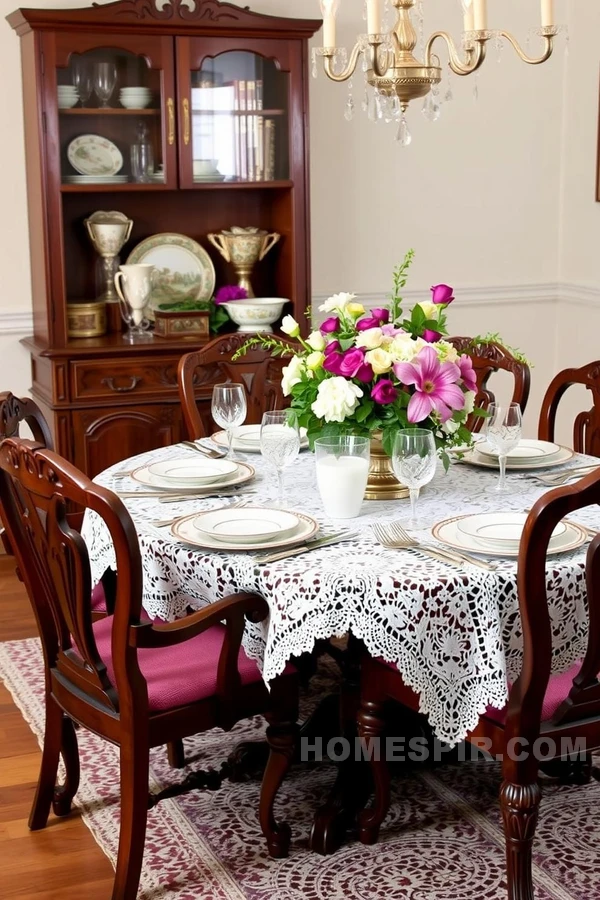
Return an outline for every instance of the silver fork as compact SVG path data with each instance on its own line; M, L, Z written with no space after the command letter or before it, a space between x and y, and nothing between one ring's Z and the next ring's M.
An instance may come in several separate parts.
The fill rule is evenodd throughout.
M182 441L182 445L188 448L193 449L205 456L214 459L220 459L227 455L227 451L223 451L216 449L211 449L194 441Z
M496 571L496 565L467 554L445 548L423 544L415 538L408 534L399 523L395 522L386 525L374 524L372 528L376 538L382 545L390 549L398 549L415 550L445 563L460 566L466 563L479 567L487 571Z
M591 464L587 466L572 468L566 471L559 473L543 475L531 475L525 476L529 479L543 484L547 486L560 486L570 480L576 478L580 478L595 471L599 468L598 464Z
M247 499L234 502L234 503L225 505L222 507L216 507L213 511L211 508L211 512L220 509L233 509L245 507L251 502ZM178 516L168 519L151 521L151 524L156 527L165 527L173 525L182 516Z

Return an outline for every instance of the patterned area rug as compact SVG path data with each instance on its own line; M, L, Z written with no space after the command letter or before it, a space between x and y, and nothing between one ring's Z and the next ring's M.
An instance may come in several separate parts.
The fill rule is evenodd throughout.
M195 792L162 802L150 812L139 900L389 900L505 900L504 852L498 805L499 768L487 762L472 762L409 773L396 781L393 805L377 845L365 848L351 836L346 847L326 859L308 851L308 839L313 811L323 802L335 774L329 765L294 768L280 792L280 807L293 830L293 843L288 860L269 860L256 816L260 783L228 784L216 793ZM595 781L584 787L560 787L548 781L544 783L542 807L535 848L536 900L589 900L600 897L600 872L597 861L600 832L600 785ZM83 775L76 802L82 809L83 819L105 853L114 863L118 838L119 808L118 749L83 730L79 735ZM36 639L0 644L0 674L36 736L41 737L43 726L42 656ZM264 731L261 718L240 724L228 735L216 730L186 741L186 756L192 767L218 766L241 739L258 739ZM184 775L169 769L164 748L158 748L151 756L151 789L158 790Z

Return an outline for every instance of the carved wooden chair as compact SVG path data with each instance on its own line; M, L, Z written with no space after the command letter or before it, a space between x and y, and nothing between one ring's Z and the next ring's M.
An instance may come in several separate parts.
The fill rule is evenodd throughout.
M188 438L194 440L210 435L212 429L211 420L203 420L197 405L197 396L210 400L213 384L230 381L245 386L248 412L245 422L249 424L259 424L265 411L284 408L290 403L283 395L281 388L282 369L289 363L289 357L273 357L270 352L260 349L252 349L235 361L231 358L250 336L236 333L218 337L198 351L185 354L180 360L178 370L179 392ZM293 353L299 348L293 343L286 341Z
M271 748L260 799L260 821L272 856L286 853L289 832L285 825L277 825L273 816L274 799L293 755L297 725L297 675L291 668L273 683L269 694L255 662L248 658L241 647L246 615L259 622L268 615L268 606L262 597L249 593L233 594L172 624L157 624L146 620L142 610L142 566L137 536L130 516L120 500L56 454L21 439L6 439L0 446L0 496L6 515L7 529L33 603L40 630L45 664L46 720L40 775L28 826L34 830L45 827L52 806L56 815L67 815L80 780L75 721L120 747L121 827L112 900L135 900L145 839L147 809L163 798L196 787L217 787L224 773L197 773L180 790L175 786L148 797L149 748L215 727L230 728L240 719L263 712L270 724L267 735ZM90 614L90 563L85 541L66 519L66 504L92 510L103 519L113 539L117 563L115 614L93 623ZM67 768L65 784L55 785L60 752Z
M514 684L509 684L510 701L502 711L489 707L468 739L475 744L485 737L490 752L503 758L503 779L500 798L505 833L509 900L534 900L531 869L532 848L541 794L538 779L539 762L534 753L526 752L540 737L553 742L558 752L551 766L543 765L545 771L555 769L556 774L575 774L575 782L585 782L591 773L591 751L600 747L600 685L597 677L600 670L600 534L595 537L588 550L586 568L589 617L588 645L585 657L563 674L551 675L552 649L552 627L546 590L546 558L549 541L555 527L564 517L586 506L600 503L600 474L594 473L574 485L555 489L540 498L529 514L521 543L518 564L518 589L524 648L521 675ZM418 696L405 685L396 666L365 656L361 676L361 706L358 715L359 733L364 739L382 735L385 727L383 708L389 698L418 711ZM383 753L380 760L370 759L376 789L372 808L362 811L360 819L360 838L367 845L377 840L379 828L390 805L389 774ZM585 743L583 758L561 760L559 752L567 738L573 748L579 739Z
M592 393L592 406L590 410L580 412L575 418L573 430L573 449L578 452L600 457L600 361L594 361L580 368L566 369L557 374L547 389L542 405L539 424L539 438L543 440L554 441L556 416L560 400L570 387L577 384L585 386Z
M478 345L473 349L473 338L461 336L445 338L461 354L466 354L471 357L476 375L478 389L475 404L478 408L488 409L490 404L495 402L495 396L488 386L489 378L500 370L510 373L514 376L514 385L512 401L519 403L523 412L526 407L530 390L530 370L527 364L515 358L511 352L501 345L495 342ZM473 432L477 432L481 430L486 420L480 417L470 416L466 426Z
M7 437L19 437L22 422L30 428L35 442L48 449L53 450L53 441L49 426L38 405L31 399L17 397L10 392L1 392L0 397L0 441ZM91 591L93 617L100 617L112 610L114 602L114 573L108 569L102 579ZM0 535L5 551L9 555L14 555L5 528L1 528ZM69 518L72 525L80 527L81 521L76 514L70 513ZM21 572L17 566L16 575L22 580ZM0 519L3 519L1 503L0 504Z

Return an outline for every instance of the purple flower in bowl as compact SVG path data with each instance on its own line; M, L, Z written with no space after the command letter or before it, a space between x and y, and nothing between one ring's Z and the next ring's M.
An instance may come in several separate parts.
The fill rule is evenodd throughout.
M248 298L248 294L246 289L237 285L225 285L218 289L214 296L214 300L215 304L221 304L238 300L244 300Z

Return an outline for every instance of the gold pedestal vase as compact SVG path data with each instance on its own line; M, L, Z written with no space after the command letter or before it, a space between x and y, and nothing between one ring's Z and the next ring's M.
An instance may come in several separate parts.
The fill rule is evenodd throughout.
M391 460L383 448L381 433L375 433L371 439L369 472L365 496L365 500L387 500L402 499L409 496L409 490L397 480L393 472Z

